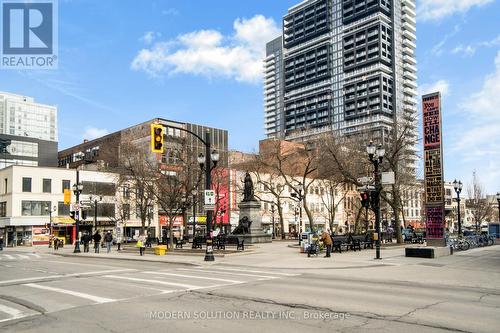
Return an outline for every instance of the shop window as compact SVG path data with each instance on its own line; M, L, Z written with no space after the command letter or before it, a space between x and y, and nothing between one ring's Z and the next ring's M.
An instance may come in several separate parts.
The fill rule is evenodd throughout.
M70 189L70 180L62 180L62 192L63 194L66 189L70 190L68 189Z
M0 202L0 217L6 217L7 212L6 211L6 206L7 202Z

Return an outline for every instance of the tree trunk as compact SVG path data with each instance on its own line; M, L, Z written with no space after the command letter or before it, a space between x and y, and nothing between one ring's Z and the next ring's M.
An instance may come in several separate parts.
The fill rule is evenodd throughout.
M172 251L174 250L173 232L173 221L170 221L169 226L170 224L169 233L169 246Z
M305 197L303 199L303 208L305 211L308 218L311 231L313 234L316 230L316 229L312 214L307 205L307 203Z
M281 239L283 240L285 239L284 224L283 210L281 206L281 202L279 200L278 202L278 213L279 217L281 229Z

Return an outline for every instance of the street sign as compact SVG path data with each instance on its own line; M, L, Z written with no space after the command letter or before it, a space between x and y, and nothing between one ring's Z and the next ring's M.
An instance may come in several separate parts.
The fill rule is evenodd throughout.
M215 205L204 205L204 210L209 211L214 211L215 209Z
M210 205L215 205L215 191L213 190L205 190L204 193L204 202L205 206Z
M364 176L366 177L361 177L357 179L358 182L364 184L372 183L374 181L374 177L368 177Z
M384 185L390 185L395 184L395 176L394 172L382 172L381 175L381 183Z

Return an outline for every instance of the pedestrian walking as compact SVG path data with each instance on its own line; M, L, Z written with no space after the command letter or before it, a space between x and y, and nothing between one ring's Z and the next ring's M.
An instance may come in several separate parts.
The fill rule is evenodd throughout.
M144 234L140 236L139 236L136 247L139 247L140 252L140 256L143 256L145 250L146 244L146 239L147 239L145 235Z
M4 238L3 233L0 233L0 251L3 251L3 246Z
M55 236L53 242L54 249L56 252L59 248L59 244L60 240L56 237Z
M83 235L82 239L84 246L84 253L88 253L89 251L89 243L91 242L92 238L92 237L89 232L87 232Z
M333 243L332 239L330 236L330 230L325 230L327 231L323 231L321 235L320 240L322 240L326 247L326 253L325 257L329 257L332 255L330 255Z
M98 231L96 231L96 232L93 236L94 245L94 249L95 253L99 253L100 245L101 238L102 238Z
M117 251L121 251L121 246L122 238L121 236L117 236L116 243L117 241Z
M110 231L107 231L107 232L104 237L104 241L106 242L107 252L108 253L110 253L113 239L113 237Z

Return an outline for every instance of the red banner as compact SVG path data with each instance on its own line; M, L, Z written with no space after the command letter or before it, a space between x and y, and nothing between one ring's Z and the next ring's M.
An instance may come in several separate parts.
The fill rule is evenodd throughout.
M168 216L164 215L160 215L159 217L159 221L161 226L168 226L170 225L170 221ZM183 225L183 216L176 216L173 222L173 226L175 227L179 227Z

